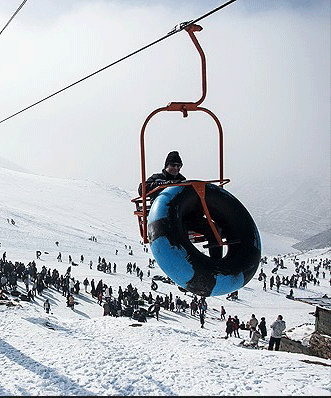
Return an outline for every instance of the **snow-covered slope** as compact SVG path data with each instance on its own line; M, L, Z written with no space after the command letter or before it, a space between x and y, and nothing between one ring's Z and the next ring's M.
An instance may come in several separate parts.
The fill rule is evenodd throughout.
M56 241L60 242L59 250L70 251L71 255L86 253L93 248L97 247L106 254L114 252L116 246L125 239L130 244L139 244L137 222L133 215L134 205L129 201L133 196L119 188L104 183L78 180L67 180L23 173L0 168L0 188L1 206L0 211L1 233L1 243L9 248L13 246L35 254L35 250L48 251L53 250ZM89 240L94 235L97 239L97 244ZM10 223L12 219L15 224Z
M300 250L308 250L320 248L330 247L331 245L331 228L311 237L301 242L299 242L293 245L294 248Z
M68 180L18 172L0 167L0 193L1 203L0 214L1 232L0 243L11 246L22 247L24 252L29 249L29 255L37 250L46 251L52 250L56 241L61 242L60 249L79 255L96 247L95 243L88 240L91 236L96 236L98 243L97 247L106 254L113 253L116 245L125 240L134 245L139 243L140 237L136 218L133 214L135 207L129 200L137 196L137 192L129 192L105 183L85 180ZM299 252L291 246L298 241L266 232L260 230L262 245L263 255L267 255ZM14 219L15 225L10 222Z
M239 346L240 341L248 338L248 331L240 331L240 338L225 339L225 322L219 319L219 306L224 305L228 316L238 315L239 320L248 321L253 312L259 320L263 315L266 319L269 337L270 325L281 312L289 329L304 324L305 334L314 331L314 307L302 302L285 299L290 289L285 286L264 292L256 274L249 284L240 290L238 301L229 301L222 297L207 298L208 307L205 328L201 329L198 317L186 312L172 312L161 309L159 321L148 317L148 322L138 326L136 321L125 318L103 317L103 309L89 293L85 293L82 285L73 311L66 306L66 299L52 287L46 290L31 303L21 301L11 308L0 304L0 395L200 395L330 395L330 367L330 361L298 354L247 349ZM151 291L151 277L164 274L156 265L147 277L149 259L153 257L140 242L137 221L133 215L134 206L129 200L136 195L106 184L87 181L57 179L21 173L0 168L0 226L1 255L5 251L9 260L27 263L35 259L38 268L57 269L63 275L69 266L68 259L69 253L78 266L72 266L72 276L81 282L86 278L104 282L112 287L115 297L120 285L123 289L130 283L137 288L139 293ZM309 285L307 290L295 289L294 296L319 297L331 291L327 275L325 279L320 276L320 286ZM193 296L180 292L176 286L158 282L158 288L153 297L171 293L190 302ZM292 243L282 238L284 247L280 247L279 240L267 235L268 250L285 254ZM329 248L301 254L292 249L300 260L331 257ZM96 269L99 255L118 267L116 274L106 274ZM145 272L142 280L126 271L127 262L135 262ZM292 275L294 254L284 256L285 268L279 271L280 275ZM270 256L264 269L269 279L274 264ZM47 315L42 306L47 297L51 304L51 314ZM36 249L42 252L41 259L36 259ZM62 253L63 262L57 262L58 252ZM20 292L26 287L19 281ZM129 255L129 245L133 250L133 255ZM80 255L84 255L84 262L80 263ZM97 242L88 240L95 235ZM317 360L317 364L304 362Z

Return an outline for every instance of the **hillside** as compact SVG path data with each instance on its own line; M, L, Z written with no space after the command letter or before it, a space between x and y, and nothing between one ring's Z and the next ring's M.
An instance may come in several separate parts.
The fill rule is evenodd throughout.
M12 237L15 237L15 249L28 249L30 254L34 254L36 250L47 251L54 249L54 242L59 241L61 251L70 251L74 255L89 251L96 246L105 254L114 252L117 245L124 240L130 244L137 246L139 242L137 223L133 215L133 205L130 201L131 197L129 193L117 187L97 182L77 180L68 180L23 173L0 168L0 178L2 182L0 189L2 204L0 211L1 229L1 242L3 247L13 245ZM94 235L97 239L97 244L89 240ZM14 220L15 225L7 221Z
M72 266L71 276L82 285L76 298L74 311L66 306L66 298L52 286L47 288L30 303L11 297L12 306L0 305L0 396L19 395L83 395L163 396L178 395L205 396L217 395L329 395L331 390L329 375L329 361L304 355L266 350L270 333L270 325L280 312L285 318L288 334L295 339L307 338L314 330L314 307L304 302L286 299L290 287L281 285L279 291L268 289L264 292L257 275L239 292L239 300L231 301L222 296L208 298L205 328L200 327L199 317L188 310L172 311L161 309L159 321L153 317L143 324L124 316L118 318L103 316L103 309L91 295L89 286L86 293L82 284L83 279L102 281L111 287L116 298L120 286L124 289L130 284L142 292L165 297L171 293L190 303L192 295L181 292L176 285L159 282L156 292L151 290L151 278L156 275L164 275L157 265L153 268L148 267L151 252L141 243L129 193L114 186L90 181L56 179L0 169L2 206L0 210L1 230L1 254L6 253L8 260L26 264L34 260L39 271L44 267L64 275L69 265L67 256L71 255L77 266ZM260 342L260 351L241 347L240 342L249 339L249 331L240 330L240 338L232 336L225 340L225 322L220 320L220 305L225 307L228 316L237 315L240 321L248 322L253 312L258 319L265 316L268 330L267 340ZM285 250L294 242L267 235L269 250L276 255L282 251L285 268L279 270L280 277L293 275L295 261L330 258L330 249L321 249L302 254L293 248L289 255ZM329 292L329 279L319 276L319 285L308 284L307 289L294 289L295 297L320 297ZM118 267L116 273L105 273L97 269L99 255ZM142 279L126 271L128 262L135 262L143 272ZM262 267L270 279L274 267L273 254ZM51 313L46 315L43 306L46 297L51 303ZM19 279L18 288L21 293L25 291L25 285ZM36 259L36 249L42 252L40 259ZM56 261L61 251L63 262ZM203 378L197 381L203 368ZM295 328L301 325L300 333ZM97 241L89 240L92 235Z
M136 207L130 200L137 196L137 192L129 192L109 184L94 181L82 180L69 180L25 173L0 167L0 176L2 183L0 187L0 193L3 205L0 209L0 217L2 228L0 243L6 245L8 236L14 229L17 239L17 245L30 248L31 254L38 250L51 251L55 241L61 241L62 250L69 250L78 254L88 246L90 250L95 244L87 239L94 235L98 241L98 247L108 253L113 251L120 238L129 240L131 244L136 245L140 240L137 218L132 214ZM282 254L297 252L292 246L297 240L266 231L260 229L263 255ZM254 207L243 201L245 205L253 216ZM9 222L12 218L15 223L15 227ZM28 246L25 245L28 237Z
M306 250L318 249L322 248L331 247L331 229L329 229L325 231L315 235L301 242L299 242L293 245L293 248L303 251Z
M274 176L276 177L265 179L256 179L245 184L239 187L235 187L232 191L249 209L259 228L264 231L273 234L290 237L300 241L322 232L329 228L331 224L331 219L330 178L324 177L305 178L292 176Z

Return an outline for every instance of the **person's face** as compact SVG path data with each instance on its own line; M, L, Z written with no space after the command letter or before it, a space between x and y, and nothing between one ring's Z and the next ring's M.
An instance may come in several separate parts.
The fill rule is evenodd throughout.
M178 175L179 172L181 168L181 164L177 163L169 163L166 168L166 171L170 174L174 176Z

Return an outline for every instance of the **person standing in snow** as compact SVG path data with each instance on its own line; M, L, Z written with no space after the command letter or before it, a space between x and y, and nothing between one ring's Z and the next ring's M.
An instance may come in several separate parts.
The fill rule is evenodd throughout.
M95 297L96 295L95 285L94 278L92 278L91 283L91 293L92 297Z
M77 295L79 294L80 288L80 282L77 280L74 285L74 290Z
M103 292L101 289L98 294L98 303L101 307L102 304L103 298Z
M72 294L69 294L67 303L68 307L69 307L73 310L74 310L74 306L75 302L74 301L74 296L73 298Z
M259 329L261 333L261 337L264 341L264 339L267 335L267 333L265 317L261 317L261 320L258 326Z
M199 318L200 316L200 320L201 328L204 328L205 319L205 315L204 313L200 313Z
M47 314L49 314L50 310L50 304L48 299L46 299L46 301L44 303L44 308Z
M154 306L154 310L156 317L157 321L159 320L159 316L160 308L161 308L159 300L157 299L155 302Z
M102 279L100 279L95 289L95 295L98 299L99 295L100 291L102 295L103 293L103 283Z
M85 292L87 293L87 287L89 284L88 278L86 277L83 282L83 284L85 288Z
M225 317L226 311L224 307L225 306L221 306L220 313L220 318L221 320L225 320Z
M104 310L103 316L111 315L110 314L110 305L108 301L106 301L103 306Z
M251 338L252 334L252 327L257 328L258 324L258 321L256 317L255 318L255 314L252 314L252 316L249 322L250 327L250 331L249 335Z
M278 315L277 319L270 326L272 330L271 333L271 337L270 337L268 350L273 350L274 344L275 346L275 351L278 351L280 345L282 334L286 327L286 323L283 319L282 315Z
M232 316L229 316L227 321L226 322L226 338L231 337L233 332L233 321L231 317Z
M197 301L194 299L193 298L190 304L191 315L195 316L197 312L198 308Z
M239 338L240 337L239 334L239 330L240 322L237 315L235 315L233 319L233 326L234 336Z

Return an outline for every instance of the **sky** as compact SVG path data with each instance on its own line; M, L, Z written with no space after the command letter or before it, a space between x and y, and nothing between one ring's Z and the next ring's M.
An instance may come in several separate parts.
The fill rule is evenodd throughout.
M15 300L15 296L7 295L14 306L0 305L0 396L110 396L330 396L330 360L301 354L267 350L271 324L281 313L286 323L285 333L289 338L307 344L314 330L314 305L285 298L291 288L282 284L278 293L275 288L264 291L257 274L238 292L238 300L231 301L222 296L209 297L204 329L200 327L199 319L188 311L172 312L161 309L159 319L150 318L143 324L126 317L115 318L103 316L103 309L82 285L73 311L66 306L66 299L53 288L47 289L31 303ZM78 266L71 266L71 276L81 282L87 277L90 283L93 277L97 284L101 280L113 289L113 293L117 297L119 285L124 289L130 283L141 293L152 293L153 298L171 293L190 303L193 295L181 293L177 286L159 282L157 291L150 291L151 277L164 274L156 263L148 278L148 262L153 255L139 243L138 231L127 192L111 185L87 181L46 177L0 168L0 223L0 255L6 252L8 260L27 264L34 259L39 273L43 266L64 275L69 266L68 259L69 253ZM291 241L287 239L287 251L281 250L279 240L270 244L267 261L263 266L268 282L275 265L273 259L280 251L286 268L277 270L280 276L291 276L295 269L294 261L316 261L314 265L330 257L330 247L303 253L291 248ZM225 307L227 317L237 315L240 321L248 322L254 312L259 322L264 315L266 320L267 336L265 341L259 340L259 351L240 346L241 341L249 342L249 330L239 331L239 337L225 338L225 322L220 319L220 305ZM307 289L293 288L295 298L330 296L329 270L324 279L320 268L319 285L308 284ZM117 273L107 274L96 269L99 255L117 266ZM144 273L142 280L126 271L127 262L135 262ZM47 297L51 305L51 313L47 315L42 307ZM18 292L25 292L25 286L19 279ZM42 252L40 259L36 260L36 249ZM59 250L62 254L62 262L57 261ZM92 235L97 238L97 242L87 239ZM6 218L15 220L15 224L8 223ZM134 252L129 256L129 244ZM80 263L82 253L85 261Z
M221 121L224 133L224 176L236 185L263 176L298 174L302 176L330 175L330 4L328 0L250 1L238 0L222 10L200 21L203 30L195 34L205 53L207 62L207 96L201 106L210 109ZM134 191L141 180L140 159L140 130L146 118L152 111L173 101L197 101L201 94L200 59L186 32L182 31L0 124L0 156L34 173L50 176L104 181ZM217 1L117 1L38 0L28 1L0 36L0 121L26 107L164 36L178 23L198 18L221 4ZM184 119L181 113L164 112L154 117L146 128L146 175L162 170L167 152L178 149L184 164L182 174L191 179L219 179L218 133L214 123L208 116L199 112L192 112ZM22 1L0 1L0 27L4 26Z

